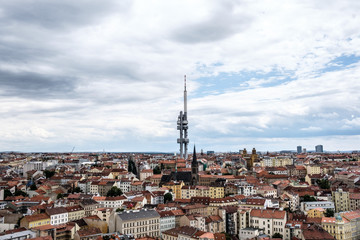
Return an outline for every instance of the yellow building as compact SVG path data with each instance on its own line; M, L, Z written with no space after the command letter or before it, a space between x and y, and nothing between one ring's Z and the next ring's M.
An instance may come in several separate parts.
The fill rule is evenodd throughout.
M20 227L24 227L28 229L50 224L50 217L46 213L42 213L40 214L28 215L21 219L20 223Z
M335 216L337 217L323 217L321 221L321 225L327 232L338 240L351 240L352 238L352 231L351 224L346 218L342 218L339 214Z
M212 198L224 198L224 187L222 186L210 186L209 189L209 197Z
M324 212L326 211L322 208L314 208L316 209L311 209L307 212L307 216L311 218L320 218L324 217Z
M321 174L321 169L319 165L315 165L311 164L313 165L308 165L306 166L307 174L313 175L314 174Z
M66 207L65 208L68 212L68 221L72 221L84 218L85 216L85 211L81 206L77 205L76 206L72 206Z
M185 185L183 181L177 182L172 181L170 182L169 182L163 185L163 187L165 187L171 189L173 194L174 194L176 199L181 199L181 190L184 185Z
M197 195L197 191L196 186L183 186L181 190L181 198L184 199L191 199L192 197L196 197Z

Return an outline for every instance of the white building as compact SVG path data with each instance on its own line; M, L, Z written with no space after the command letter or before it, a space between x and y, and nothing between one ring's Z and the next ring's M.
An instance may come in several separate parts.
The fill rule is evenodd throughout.
M110 217L109 232L120 232L124 234L132 234L136 238L148 236L153 237L160 237L160 216L157 211L153 210L141 209L143 210L138 210L119 212L113 212Z
M122 178L120 181L116 182L116 186L120 189L121 189L122 192L125 193L130 191L130 189L132 181L130 179L126 178Z
M98 197L93 197L93 199L99 203L100 203L100 206L104 208L110 208L114 209L121 208L124 202L128 200L127 199L125 196L107 197L100 196Z
M270 235L271 236L276 233L278 233L284 235L284 230L286 222L286 211L275 210L253 209L252 209L250 213L250 226L255 228L264 229L264 234Z
M256 190L253 185L250 184L246 182L240 182L236 184L237 188L237 194L240 195L251 196L256 194Z
M256 228L248 227L246 228L240 229L239 234L239 239L241 240L252 239L264 233L263 232L263 231Z
M63 207L57 207L59 208L54 208L46 209L46 213L50 216L50 223L51 225L55 225L64 224L68 222L68 211Z
M174 213L171 212L173 211L161 211L163 212L159 212L160 216L160 234L165 231L176 227L175 217Z
M306 212L312 209L318 208L322 208L326 210L327 209L335 209L334 203L330 201L314 201L312 202L302 202L301 205L301 211Z

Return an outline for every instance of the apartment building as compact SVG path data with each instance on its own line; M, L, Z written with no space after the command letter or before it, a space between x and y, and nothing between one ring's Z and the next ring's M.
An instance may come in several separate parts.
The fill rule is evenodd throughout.
M334 217L323 217L321 220L321 226L331 235L337 239L348 240L354 239L352 237L352 235L351 222L346 219L341 217L340 214L336 214L336 216Z
M159 211L160 219L160 234L165 231L176 227L176 225L175 214L171 211L161 211L160 213Z
M353 211L359 209L360 209L360 193L350 193L349 196L349 200L350 210Z
M284 231L286 222L286 211L275 210L253 209L250 213L250 223L251 227L257 228L264 229L264 233L267 234L271 236L276 233L278 233L284 235Z
M48 214L44 213L39 213L41 214L36 214L24 216L25 217L21 219L20 223L20 227L24 227L28 229L34 228L35 227L39 227L41 226L50 224L50 218Z
M77 205L76 206L72 206L66 207L65 208L68 213L68 222L76 220L81 219L84 217L85 217L85 211L81 206Z
M189 214L181 217L180 218L180 227L184 226L188 226L193 227L199 229L203 231L206 231L206 224L205 226L206 220L205 222L206 217L199 214Z
M68 211L63 207L57 207L59 208L54 208L46 209L45 211L50 217L50 224L52 225L56 225L63 224L68 222Z
M132 234L135 238L146 237L144 236L155 237L160 237L160 215L157 211L153 210L142 209L138 210L119 212L113 212L110 218L109 231L112 232L119 232L123 234Z
M335 211L338 212L349 211L350 209L350 203L349 192L343 191L343 189L339 189L335 191L332 191L332 201L334 202L335 206Z

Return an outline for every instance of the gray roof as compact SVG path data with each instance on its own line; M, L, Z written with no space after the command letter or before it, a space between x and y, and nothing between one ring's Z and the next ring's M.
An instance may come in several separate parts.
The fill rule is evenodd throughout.
M158 212L154 210L140 209L142 210L138 210L119 212L118 214L119 218L124 221L130 221L142 219L156 218L160 218L160 216Z

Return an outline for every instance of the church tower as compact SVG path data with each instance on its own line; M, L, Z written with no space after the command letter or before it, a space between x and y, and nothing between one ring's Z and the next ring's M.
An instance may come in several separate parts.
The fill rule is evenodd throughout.
M191 165L191 170L192 168L191 175L192 179L191 181L191 185L193 186L198 185L199 180L198 169L199 169L197 159L195 146L194 144L193 159Z

